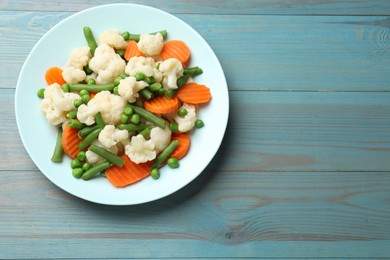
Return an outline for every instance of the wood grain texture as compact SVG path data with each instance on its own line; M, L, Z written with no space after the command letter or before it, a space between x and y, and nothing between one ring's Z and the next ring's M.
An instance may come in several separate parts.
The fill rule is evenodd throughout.
M155 0L131 1L115 1L115 3L130 3L147 5L173 13L182 13L197 14L201 13L212 14L234 14L279 15L375 15L390 15L390 2L381 0L344 0L330 1L322 0L312 1L290 0L249 0L243 1L239 0L217 1L197 0L199 1L187 1L183 0L175 1L165 1L162 4L161 1ZM0 10L45 11L78 11L98 5L114 3L112 1L106 0L84 1L70 0L72 1L61 1L57 0L53 1L47 0L38 1L30 0L15 1L9 0L4 0L0 2Z
M222 65L228 80L230 90L315 91L390 91L390 80L388 74L390 61L389 46L389 38L390 18L381 16L372 17L292 16L217 15L210 17L206 15L177 15L196 29L206 40L214 50ZM32 12L0 12L0 24L7 25L0 28L0 70L4 73L0 88L11 88L15 87L18 74L26 57L38 40L54 25L72 13ZM211 23L203 23L208 19Z

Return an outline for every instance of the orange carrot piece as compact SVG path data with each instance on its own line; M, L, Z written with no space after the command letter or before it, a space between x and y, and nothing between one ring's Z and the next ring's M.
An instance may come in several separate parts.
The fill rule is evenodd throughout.
M188 83L178 90L180 91L177 92L177 96L179 100L185 103L194 104L201 104L209 102L211 99L211 94L210 90L207 86L198 84L193 82L189 83Z
M172 135L172 140L178 140L179 142L179 144L170 156L171 157L175 158L180 160L181 159L186 155L190 147L191 141L190 136L187 134L180 133Z
M90 99L92 99L96 96L97 92L92 92L88 93L90 94Z
M117 187L124 187L139 181L145 178L150 175L150 169L152 162L149 162L137 164L131 161L127 155L120 156L125 160L124 166L120 167L114 165L105 171L105 174L110 183Z
M61 85L65 83L66 83L62 75L62 69L58 67L52 67L48 69L45 74L45 79L48 85L50 85L54 83L57 83Z
M180 61L183 65L185 67L186 67L190 59L191 53L189 48L186 44L186 43L180 40L172 40L166 42L163 47L160 54L163 60L165 60L171 58L175 58Z
M65 154L67 154L70 158L75 159L80 151L78 147L78 146L82 139L78 136L78 130L65 125L63 128L62 143L63 150Z
M124 56L127 61L129 61L131 57L143 56L143 53L138 49L137 42L135 41L128 41L128 44L125 50Z
M144 108L150 112L158 114L165 114L173 112L177 110L179 106L179 100L175 97L169 99L165 95L163 96L159 96L150 100L144 102Z

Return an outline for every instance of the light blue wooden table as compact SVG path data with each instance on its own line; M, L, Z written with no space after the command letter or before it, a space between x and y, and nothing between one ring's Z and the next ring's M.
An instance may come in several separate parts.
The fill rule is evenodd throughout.
M59 21L80 10L111 1L0 0L0 259L97 259L160 258L164 259L311 258L390 258L390 0L314 1L285 0L217 1L127 1L153 6L172 13L194 27L208 42L220 60L227 77L231 105L229 123L222 147L210 165L197 179L183 189L166 198L143 205L123 207L102 206L81 200L59 189L40 173L25 151L16 128L14 108L14 93L19 72L26 57L39 38Z

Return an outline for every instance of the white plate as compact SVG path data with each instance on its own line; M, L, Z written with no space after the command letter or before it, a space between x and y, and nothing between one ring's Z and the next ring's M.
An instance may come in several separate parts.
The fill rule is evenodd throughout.
M215 54L206 42L196 31L183 21L163 11L146 6L130 4L114 4L94 7L75 14L65 19L48 31L36 44L27 58L22 69L18 80L15 97L16 118L22 141L28 153L36 165L47 178L60 188L80 198L96 203L112 205L128 205L144 203L164 197L184 187L201 173L213 158L220 146L227 126L229 107L228 91L225 77L220 64ZM211 102L200 110L199 117L206 123L203 128L195 130L192 134L192 143L189 153L180 163L180 167L176 169L165 167L161 169L161 176L159 180L154 180L149 177L133 185L123 188L117 188L111 185L106 178L97 178L87 181L76 179L72 176L69 164L70 160L66 157L61 164L52 163L50 159L55 145L56 137L56 130L49 125L40 110L40 100L36 94L39 89L45 86L44 74L47 68L54 66L62 66L68 58L72 49L76 47L87 46L83 33L83 26L90 26L96 37L105 30L115 29L135 33L152 32L166 29L168 33L168 39L179 39L185 41L190 47L192 56L190 66L200 66L205 73L195 78L196 82L207 85L211 89L212 97Z

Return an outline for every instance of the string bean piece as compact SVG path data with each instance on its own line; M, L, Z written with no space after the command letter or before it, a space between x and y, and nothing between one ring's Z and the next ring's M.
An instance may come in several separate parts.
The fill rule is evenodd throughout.
M159 127L163 129L165 128L166 121L163 118L159 117L152 113L148 111L143 108L139 107L138 106L129 104L128 106L132 107L133 111L138 114L143 118L148 121Z
M98 138L98 136L102 130L101 128L98 128L87 135L79 144L79 148L81 151L86 149L92 142Z
M83 28L83 32L88 45L90 47L90 51L92 55L93 57L94 55L94 53L97 47L97 44L93 35L91 28L87 26L84 26Z
M109 83L107 84L96 85L80 84L74 84L70 85L70 90L73 91L80 91L84 89L90 92L98 92L106 90L110 91L115 87L115 83Z
M189 75L193 77L199 75L203 73L203 70L200 68L196 66L197 67L185 68L184 69L183 74L185 75Z
M140 34L130 34L128 40L132 40L138 42L140 39ZM150 33L152 35L156 35L154 34L160 33L165 41L166 37L167 39L167 34L168 34L166 30L163 30L161 31Z
M173 152L179 144L179 141L177 140L172 140L168 145L157 157L152 165L151 169L156 168L158 168L163 162L169 158L169 157Z
M95 120L98 127L102 129L105 127L105 124L102 117L101 112L98 112L95 116Z
M129 123L125 124L120 124L116 127L121 130L134 131L141 131L147 127L146 124L138 124Z
M86 171L82 174L81 178L84 180L89 180L95 176L97 174L109 168L112 165L108 162L107 161L100 163Z
M79 120L73 119L69 119L68 122L68 126L72 128L80 130L81 129L85 127L85 124L81 123Z
M93 152L102 157L113 164L119 167L121 167L124 165L125 161L124 159L109 151L105 149L94 144L92 144L89 148L89 150Z
M63 155L62 140L62 135L63 131L62 127L59 127L57 135L56 143L54 151L52 156L51 159L52 162L61 162L62 160Z
M78 135L79 137L83 137L86 136L92 132L97 129L99 129L99 126L98 125L94 125L92 126L87 126L82 129L78 131Z
M186 84L190 77L190 75L188 74L186 75L184 75L179 78L176 83L178 88L176 89L169 89L166 91L165 92L165 96L170 99L171 98L173 98L176 94L178 90Z

